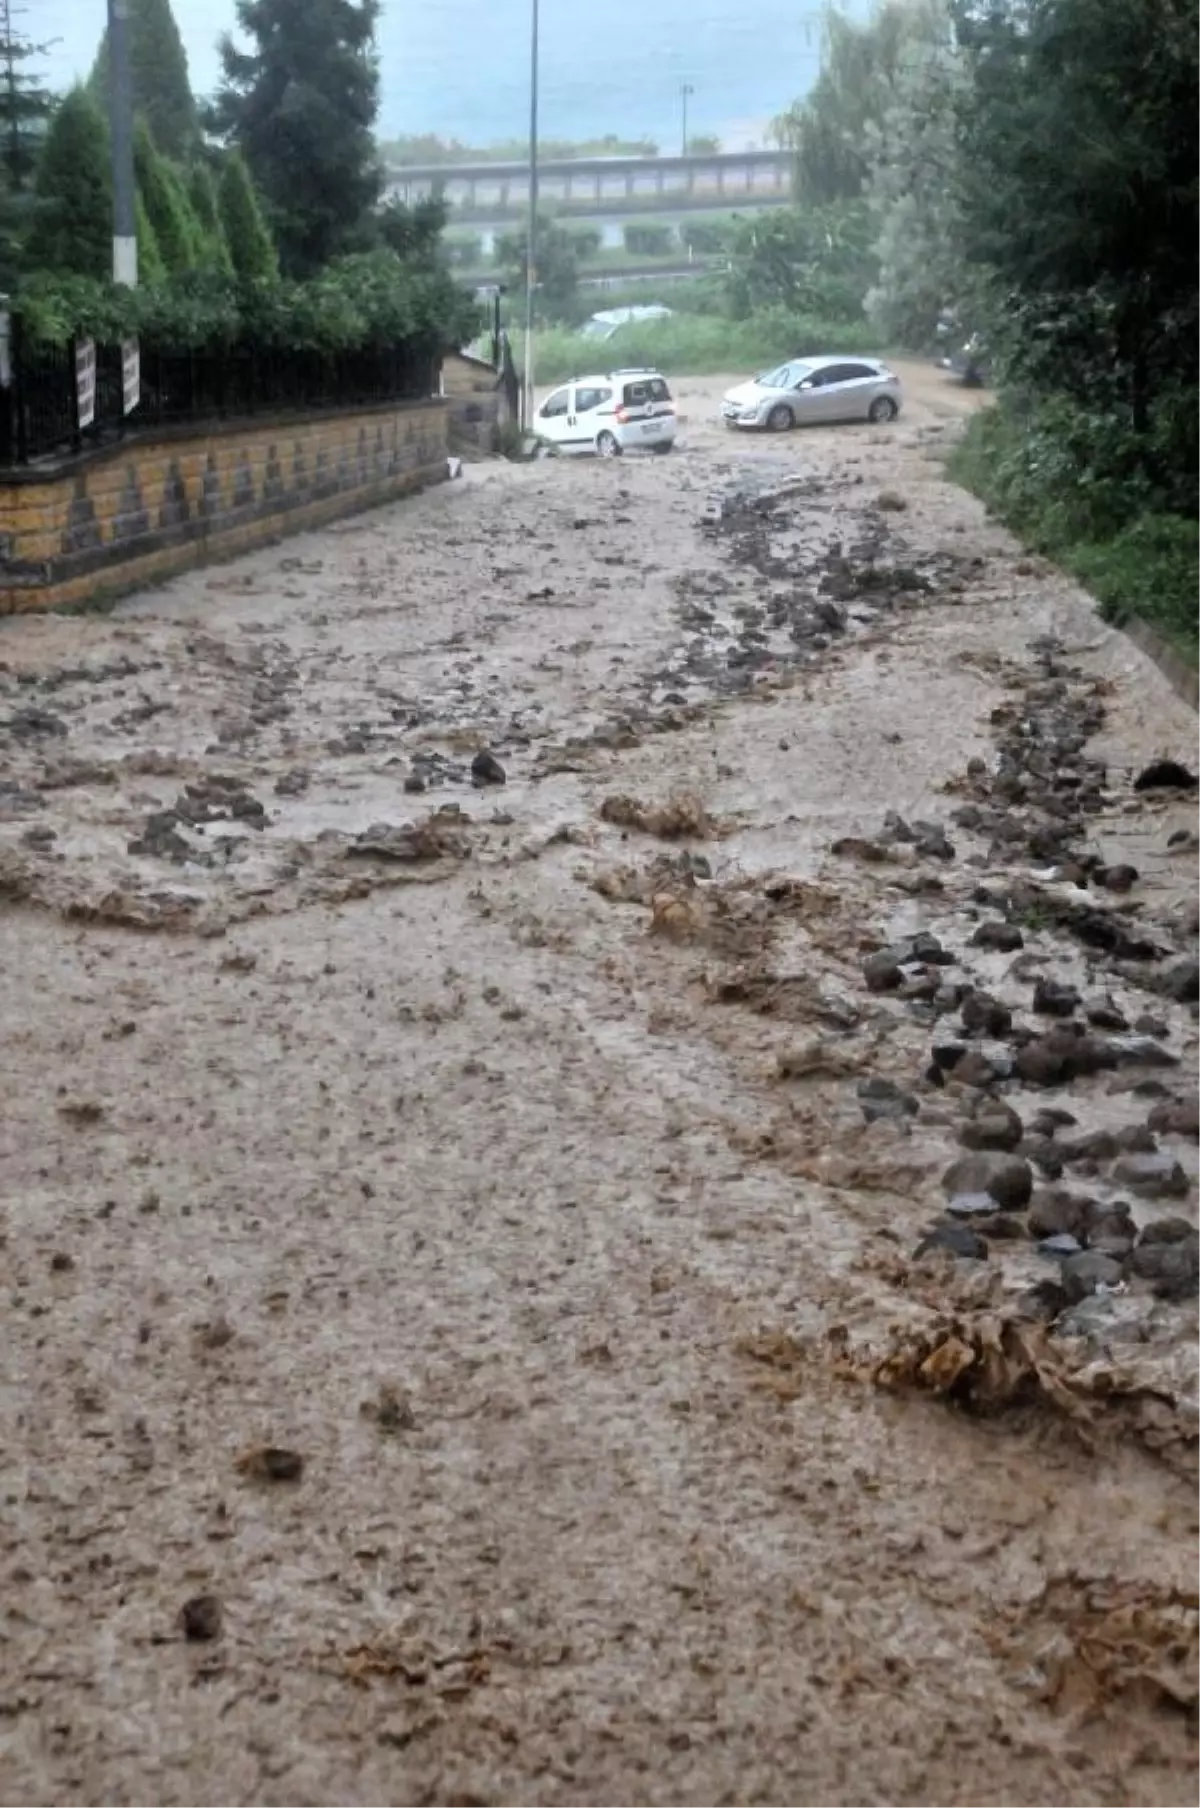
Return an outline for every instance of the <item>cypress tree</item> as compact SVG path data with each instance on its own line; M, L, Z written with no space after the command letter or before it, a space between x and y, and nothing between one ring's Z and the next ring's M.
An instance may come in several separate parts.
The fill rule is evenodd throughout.
M55 110L42 149L35 176L35 195L39 203L25 249L24 261L27 267L104 279L112 273L112 199L108 137L104 118L83 86L69 92Z
M140 193L135 196L136 226L138 249L138 275L139 285L152 288L165 282L168 273L151 223Z
M168 157L183 160L193 153L199 141L197 110L190 86L186 55L169 0L129 0L129 58L134 110L146 118L155 144ZM110 56L106 29L87 85L106 115L109 104Z
M232 262L220 212L217 190L212 169L207 162L200 161L193 164L187 177L187 191L192 210L203 236L203 263L206 268L227 273L232 273Z
M134 131L134 160L137 185L160 253L168 275L199 267L203 261L203 235L181 181L169 162L158 152L146 121L139 118Z
M245 162L238 151L231 151L223 158L218 191L220 212L231 262L237 277L247 280L273 279L278 273L278 261L273 242Z

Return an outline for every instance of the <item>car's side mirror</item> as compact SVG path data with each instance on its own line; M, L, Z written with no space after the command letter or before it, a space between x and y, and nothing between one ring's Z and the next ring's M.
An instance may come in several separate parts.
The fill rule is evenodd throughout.
M813 379L807 378L802 380L795 386L798 391L809 390L813 389L815 386Z

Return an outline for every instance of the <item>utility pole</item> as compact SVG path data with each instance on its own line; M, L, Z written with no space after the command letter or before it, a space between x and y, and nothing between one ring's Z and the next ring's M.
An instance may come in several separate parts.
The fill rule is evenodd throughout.
M534 311L536 280L536 238L538 219L538 86L539 64L539 0L531 0L531 59L528 222L527 234L523 408L523 425L526 432L531 431L534 408Z
M682 83L680 89L682 109L681 156L687 157L688 152L688 105L689 97L693 96L695 91L693 86L688 83Z
M138 268L133 143L133 104L129 44L129 0L108 0L108 28L110 71L109 99L113 201L113 281L130 288L137 286Z

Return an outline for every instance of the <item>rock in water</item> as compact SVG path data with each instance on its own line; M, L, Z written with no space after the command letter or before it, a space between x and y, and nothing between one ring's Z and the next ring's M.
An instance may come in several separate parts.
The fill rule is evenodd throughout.
M180 1625L186 1639L195 1642L213 1641L221 1635L223 1621L222 1604L215 1595L199 1595L185 1602L180 1612Z
M471 766L472 783L479 788L506 784L507 775L504 768L489 750L483 749L474 756Z
M981 1151L959 1158L947 1169L942 1181L943 1189L952 1197L969 1194L988 1193L1003 1210L1020 1211L1030 1203L1033 1186L1033 1175L1028 1162L1012 1154Z
M1081 1301L1101 1288L1110 1289L1119 1285L1123 1279L1123 1272L1120 1264L1107 1255L1092 1251L1066 1257L1061 1264L1060 1273L1061 1284L1072 1302Z
M938 1251L946 1251L958 1258L974 1260L988 1260L989 1248L984 1239L966 1225L959 1223L937 1224L924 1236L914 1251L913 1260L919 1260L927 1254Z

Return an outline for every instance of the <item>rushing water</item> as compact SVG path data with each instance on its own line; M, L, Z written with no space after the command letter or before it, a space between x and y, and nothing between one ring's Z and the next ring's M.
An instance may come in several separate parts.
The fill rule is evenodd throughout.
M718 134L731 150L760 140L768 120L810 85L819 65L820 8L803 0L541 0L541 128L546 137L651 136L664 150L676 148L681 128L681 85L691 85L689 132ZM530 0L384 0L379 36L382 75L381 134L432 132L481 145L525 135L528 126ZM89 68L106 14L103 0L37 0L38 41L59 40L47 58L50 84L62 87ZM196 90L207 93L217 80L216 36L232 24L233 0L173 0Z

